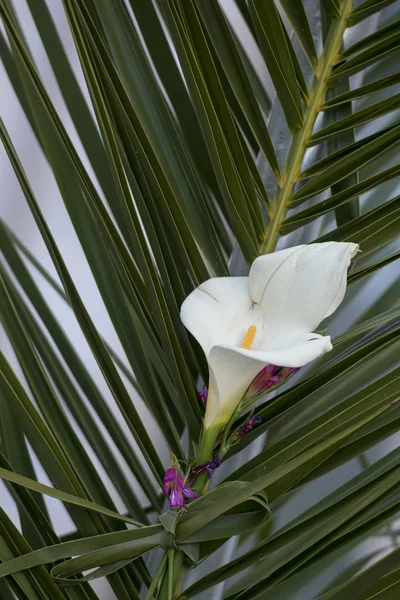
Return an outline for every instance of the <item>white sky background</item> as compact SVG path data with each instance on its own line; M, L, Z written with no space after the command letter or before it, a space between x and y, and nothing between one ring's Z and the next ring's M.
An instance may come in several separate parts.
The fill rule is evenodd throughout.
M95 324L109 343L123 357L123 352L102 301L53 177L10 84L4 69L0 63L0 111L47 221L54 235L72 277ZM35 256L51 274L57 277L54 268L4 150L0 147L0 179L1 183L0 210L1 216L11 228L29 247ZM90 175L93 175L58 88L57 83L26 4L26 0L16 0L14 3L42 79L75 146L83 159ZM32 270L35 279L100 388L101 392L112 402L108 388L99 373L98 367L70 310L45 281ZM71 35L60 0L46 0L75 72L88 99L88 95ZM366 298L372 302L374 296L392 281L399 268L397 261L391 269L386 269L368 282ZM56 500L47 500L60 535L71 530L72 524L64 508ZM0 503L17 523L18 514L8 493L0 481ZM5 351L17 373L22 379L22 374L6 336L0 325L0 347ZM361 308L356 300L348 308L344 317L349 323L355 319ZM236 10L232 0L221 0L224 10L238 23ZM151 419L145 407L139 401L138 410L148 426L152 427ZM168 460L165 448L159 436L155 435L153 441ZM101 594L102 600L113 600L114 596L107 586ZM256 60L257 69L265 78L265 69L257 53ZM38 476L42 482L49 483L45 475L36 461ZM123 508L119 502L118 510Z

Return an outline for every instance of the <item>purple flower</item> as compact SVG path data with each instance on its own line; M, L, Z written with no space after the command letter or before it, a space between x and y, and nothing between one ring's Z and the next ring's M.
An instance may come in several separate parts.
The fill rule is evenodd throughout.
M179 470L174 466L167 468L163 481L163 491L166 496L169 495L170 508L177 507L185 507L185 503L184 496L191 499L197 497L197 494L184 485L183 478Z
M282 384L294 374L298 371L298 368L282 367L270 364L263 368L253 381L246 395L249 398L255 397L260 395L267 391L267 390Z
M257 425L261 422L261 417L259 416L253 416L236 431L235 435L240 438L244 436L251 431Z
M215 469L219 467L221 463L220 455L217 453L212 461L208 461L202 464L195 467L191 472L189 476L188 481L190 483L196 479L199 475L203 473L207 473L208 478L211 478L212 473Z
M203 384L201 389L198 393L197 391L197 398L200 404L203 408L205 408L207 404L208 392L208 390L205 384Z

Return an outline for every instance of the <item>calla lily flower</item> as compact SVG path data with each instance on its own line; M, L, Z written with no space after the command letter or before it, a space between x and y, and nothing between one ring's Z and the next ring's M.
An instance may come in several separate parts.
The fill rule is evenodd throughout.
M210 376L204 426L205 430L211 427L220 429L228 422L251 383L266 365L297 368L303 366L332 349L330 337L314 333L320 322L335 311L345 296L348 268L352 258L358 252L358 244L329 242L297 246L259 257L253 263L248 277L229 277L213 278L204 282L187 297L181 308L181 321L200 344L208 360Z

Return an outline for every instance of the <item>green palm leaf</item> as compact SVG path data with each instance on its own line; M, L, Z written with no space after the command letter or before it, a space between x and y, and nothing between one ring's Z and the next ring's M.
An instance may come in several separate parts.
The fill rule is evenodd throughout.
M389 600L399 590L398 553L388 537L385 556L370 552L371 563L353 551L392 525L399 510L399 343L399 269L400 209L398 192L399 92L400 5L398 0L238 0L227 2L193 0L115 1L60 0L57 4L65 29L51 3L29 0L23 11L15 0L1 0L0 54L18 120L6 109L0 128L9 183L0 226L0 307L3 343L0 364L0 471L6 502L0 511L0 596L5 599L103 600L110 584L114 598L191 598L206 591L218 598L302 598L340 598ZM255 257L299 244L328 241L355 242L361 246L348 275L349 290L340 310L324 324L333 334L333 352L300 371L289 384L232 419L233 433L254 417L258 426L232 445L209 490L182 511L168 510L161 490L165 469L174 461L189 473L201 453L203 411L195 392L210 373L202 350L181 324L179 307L192 290L210 277L245 276ZM75 237L71 243L92 276L96 297L90 305L75 266L67 257L19 140L18 122L36 150L52 177ZM46 497L64 506L71 531L65 536ZM28 235L13 206L16 197L30 213L32 231ZM37 40L55 79L49 80L34 46ZM109 318L111 338L98 320L96 303ZM335 576L327 575L341 551L347 559ZM58 303L74 324L79 341L59 316ZM215 443L224 451L229 426ZM39 255L31 239L39 239L46 254Z

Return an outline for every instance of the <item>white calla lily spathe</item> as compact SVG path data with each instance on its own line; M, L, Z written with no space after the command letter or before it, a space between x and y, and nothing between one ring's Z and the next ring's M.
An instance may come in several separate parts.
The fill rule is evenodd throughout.
M358 252L358 244L328 242L293 247L257 258L253 263L248 277L231 277L213 278L204 282L189 295L181 307L181 320L203 348L209 364L210 378L204 428L221 429L229 420L252 381L263 368L269 364L285 367L301 367L332 349L330 336L322 336L314 332L322 320L332 314L342 301L346 290L347 272L351 259Z

